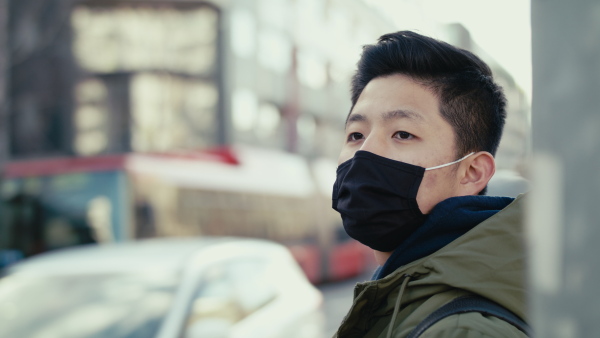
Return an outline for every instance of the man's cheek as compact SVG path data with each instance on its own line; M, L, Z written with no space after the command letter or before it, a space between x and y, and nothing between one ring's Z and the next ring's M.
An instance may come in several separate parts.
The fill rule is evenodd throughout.
M439 180L439 174L431 172L426 172L424 176L418 191L417 196L417 201L419 208L423 214L428 214L439 201L437 201L439 195L440 195L442 187L435 183Z
M339 157L338 158L338 165L339 165L346 161L350 159L354 156L355 151L347 150L342 150Z

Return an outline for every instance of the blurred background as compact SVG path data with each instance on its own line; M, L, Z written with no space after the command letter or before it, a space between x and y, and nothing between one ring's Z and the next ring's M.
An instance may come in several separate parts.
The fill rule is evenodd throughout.
M331 208L331 191L346 118L350 108L349 83L363 45L373 43L383 33L410 28L474 52L488 62L508 99L508 119L497 156L498 176L523 177L531 147L531 37L529 1L358 0L231 0L227 1L47 0L2 0L0 6L0 164L3 169L0 190L0 268L47 251L84 244L124 242L144 238L230 236L261 238L277 242L288 248L308 279L325 293L325 308L337 308L339 314L329 315L328 330L336 327L351 303L353 281L368 278L374 267L370 251L345 235L338 215Z

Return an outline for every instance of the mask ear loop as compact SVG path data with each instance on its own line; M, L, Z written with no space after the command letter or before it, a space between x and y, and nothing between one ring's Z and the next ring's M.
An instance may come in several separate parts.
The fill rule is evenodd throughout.
M424 169L427 170L425 171L437 169L449 166L460 162L472 155L476 153L474 152L472 152L462 158L459 159L455 161L437 166L432 167Z

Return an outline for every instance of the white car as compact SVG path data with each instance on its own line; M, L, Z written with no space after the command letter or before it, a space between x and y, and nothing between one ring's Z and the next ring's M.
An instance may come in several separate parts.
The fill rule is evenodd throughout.
M120 244L92 245L56 251L40 255L11 266L0 280L0 331L0 337L57 338L94 337L127 338L222 337L300 337L323 337L324 324L321 293L309 283L298 265L285 247L268 241L236 238L204 238L200 239L154 239Z

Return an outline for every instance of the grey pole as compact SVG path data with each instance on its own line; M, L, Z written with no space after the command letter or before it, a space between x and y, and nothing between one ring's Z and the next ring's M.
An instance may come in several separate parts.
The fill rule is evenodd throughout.
M600 3L596 0L563 1L559 0L532 0L532 42L533 88L532 116L534 157L531 173L534 188L530 197L529 242L531 249L530 274L532 322L538 338L600 337L600 126Z

